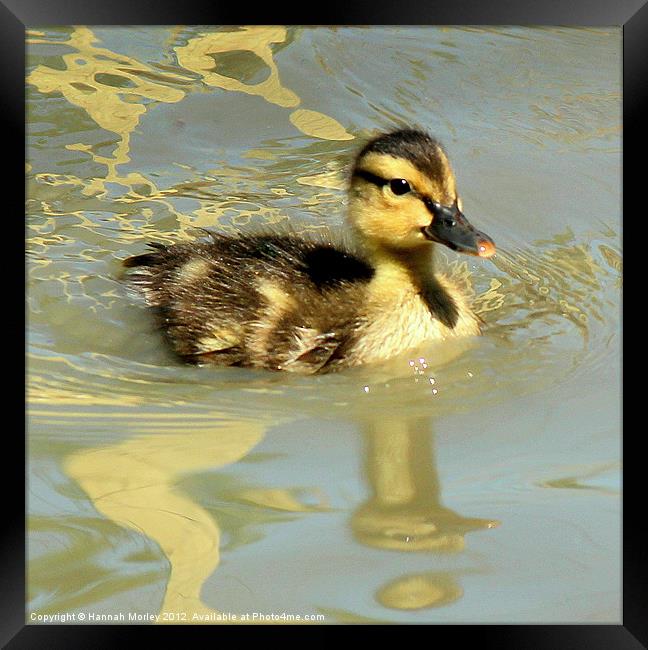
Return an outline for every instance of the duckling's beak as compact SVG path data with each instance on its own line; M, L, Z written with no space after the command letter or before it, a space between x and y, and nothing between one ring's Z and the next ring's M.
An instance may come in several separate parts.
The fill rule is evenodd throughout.
M436 205L434 212L434 218L431 224L423 228L423 233L429 239L444 244L453 250L481 257L488 258L495 254L496 248L492 238L474 228L458 208L449 208Z

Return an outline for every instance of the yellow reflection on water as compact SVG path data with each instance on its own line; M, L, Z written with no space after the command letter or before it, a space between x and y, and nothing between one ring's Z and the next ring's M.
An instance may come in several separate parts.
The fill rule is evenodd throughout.
M74 48L74 52L62 55L65 70L39 65L27 76L27 81L37 87L40 92L47 93L59 92L72 104L85 110L100 127L117 134L120 138L111 157L101 156L94 153L89 145L82 143L68 144L66 149L89 152L95 162L105 165L108 171L104 179L94 178L81 192L87 196L105 193L108 181L131 187L141 184L153 191L157 191L153 184L139 172L133 172L121 177L117 170L118 165L129 161L130 136L139 123L140 118L147 110L144 100L168 103L177 103L185 97L185 91L151 79L151 75L157 75L156 71L133 58L93 45L97 40L93 32L86 27L75 27L64 45Z
M190 474L221 469L242 459L261 441L270 422L262 419L220 420L218 425L203 417L192 423L190 415L182 425L153 414L140 413L130 424L138 434L132 438L107 447L79 450L66 457L63 463L64 470L86 493L97 511L113 522L143 534L157 544L169 562L170 572L160 613L185 613L189 622L215 622L211 619L193 619L194 614L218 613L201 600L202 586L219 565L221 530L217 519L191 497L175 488L178 481ZM382 419L365 423L365 473L373 495L352 514L351 528L359 543L375 548L401 551L458 552L463 550L465 533L499 525L495 520L464 517L442 505L428 418L408 420ZM453 576L444 572L426 571L393 579L377 590L375 598L385 607L405 610L443 606L459 599L463 591ZM304 513L330 511L327 497L317 490L305 495L303 490L258 487L238 489L227 494L228 501L238 501L286 512Z
M450 604L460 599L463 594L463 590L457 583L453 576L442 572L432 572L428 573L403 576L383 586L376 594L376 599L384 606L392 609L407 610L425 609L432 607L439 607Z
M273 44L285 42L287 35L286 28L279 26L252 26L229 32L221 31L203 34L189 40L186 45L178 46L175 50L179 64L186 69L199 74L207 85L263 97L267 101L282 107L296 107L300 102L299 97L291 90L282 85L271 47ZM269 70L269 76L264 81L254 84L248 84L231 77L214 72L215 62L214 57L224 52L248 51L256 55Z
M97 46L97 37L87 26L73 27L67 41L50 40L41 32L29 32L27 44L52 43L73 48L73 52L61 55L63 70L38 64L27 77L27 81L44 94L60 93L69 103L82 109L102 128L119 136L111 155L99 155L89 143L74 142L64 145L67 150L85 153L96 163L107 168L104 177L79 178L71 174L38 173L34 179L49 186L77 186L84 197L105 197L110 185L125 187L127 192L114 200L123 203L160 202L177 220L179 237L187 237L190 226L214 226L231 207L221 197L191 196L190 191L198 189L199 181L191 188L183 186L159 189L154 181L138 171L122 173L118 166L130 162L130 139L150 105L180 103L189 92L195 92L201 87L181 72L165 66L165 74L132 57ZM284 27L251 26L200 34L174 49L179 65L198 75L206 85L262 97L270 103L287 108L301 105L300 97L281 83L272 45L289 42L287 31ZM354 137L335 119L316 110L298 108L288 115L290 122L305 135L324 140L348 140ZM269 70L269 77L260 83L248 83L214 71L218 56L246 52L253 54L261 65ZM271 224L285 219L278 209L254 206L238 215L236 226L255 216ZM199 202L199 207L191 216L178 213L168 198L193 197ZM40 207L46 214L60 214L43 200ZM128 239L134 236L124 232L121 238ZM219 176L225 176L228 170L218 170ZM234 226L221 224L225 230ZM82 218L82 212L73 212Z
M300 495L294 490L275 488L250 488L237 491L231 494L230 497L247 503L281 511L294 512L321 512L330 510L326 497L322 494L317 494L318 502L312 505L309 504L300 499Z
M433 442L429 418L375 420L366 424L364 432L366 445L365 474L371 490L371 497L356 510L352 517L351 526L357 541L370 547L396 551L444 553L462 551L465 545L465 535L469 532L497 527L500 523L495 520L465 517L443 506L441 502L440 486L432 446ZM427 572L405 575L389 582L377 591L376 598L383 606L394 609L410 610L447 605L461 598L463 592L453 576L445 573Z
M345 181L338 170L333 170L313 175L297 177L296 180L299 184L327 189L342 190L346 189L346 185Z
M291 108L299 105L302 101L296 93L282 84L271 45L285 42L287 38L287 30L280 26L251 26L228 32L222 31L203 34L189 40L186 45L176 47L175 51L180 65L186 69L199 74L206 85L262 97L268 102L286 108ZM258 83L246 83L238 79L215 72L214 67L219 55L233 52L251 52L267 67L268 75L266 79ZM306 109L297 109L290 114L289 120L302 132L313 137L329 140L349 140L355 138L340 124L334 119L318 111Z
M317 111L305 109L298 109L289 116L291 123L304 133L313 137L330 140L349 140L355 137L347 132L341 124L332 118Z
M371 489L371 497L354 512L351 524L356 539L365 545L389 550L454 552L463 550L465 534L472 531L497 526L499 522L487 519L467 518L443 506L440 500L440 487L433 454L429 418L387 419L366 423L364 432L366 444L365 474Z
M217 521L201 506L175 489L174 484L185 474L214 469L235 463L260 442L268 424L257 419L224 422L205 429L193 428L177 433L138 436L110 447L80 450L67 457L63 466L67 474L76 481L87 494L97 510L113 522L142 533L158 544L170 563L170 572L160 613L186 613L189 623L193 614L204 614L216 611L204 605L200 597L202 585L220 563L220 530Z

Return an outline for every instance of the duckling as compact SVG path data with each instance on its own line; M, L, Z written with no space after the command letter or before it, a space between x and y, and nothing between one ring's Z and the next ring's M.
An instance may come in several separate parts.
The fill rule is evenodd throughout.
M168 342L181 359L190 363L253 367L312 374L383 361L430 341L480 334L480 320L471 310L467 297L443 275L436 273L434 254L436 244L487 259L496 252L492 239L474 228L464 216L453 171L441 143L421 130L403 129L373 137L357 154L349 180L348 237L335 241L331 235L321 238L273 233L231 236L209 232L210 240L171 245L149 244L153 251L125 259L128 283L144 296Z

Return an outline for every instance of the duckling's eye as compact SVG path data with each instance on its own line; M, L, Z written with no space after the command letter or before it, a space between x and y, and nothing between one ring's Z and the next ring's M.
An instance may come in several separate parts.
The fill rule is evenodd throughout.
M411 188L408 182L404 179L392 179L389 184L392 192L397 195L402 195L407 193L411 191Z

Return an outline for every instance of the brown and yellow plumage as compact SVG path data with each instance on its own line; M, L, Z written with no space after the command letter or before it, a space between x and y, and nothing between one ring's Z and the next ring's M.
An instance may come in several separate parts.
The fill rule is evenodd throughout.
M434 273L433 257L434 241L487 258L495 251L490 239L470 226L462 214L450 165L439 143L420 131L406 130L379 136L366 145L357 157L350 182L349 223L353 243L345 244L324 238L312 239L291 234L262 234L231 236L210 233L210 240L166 246L152 244L153 251L125 259L128 283L143 295L175 353L190 363L246 366L305 373L318 373L383 360L428 341L479 334L479 325L465 297L447 279Z

